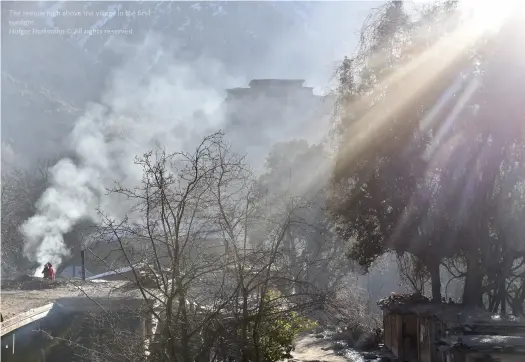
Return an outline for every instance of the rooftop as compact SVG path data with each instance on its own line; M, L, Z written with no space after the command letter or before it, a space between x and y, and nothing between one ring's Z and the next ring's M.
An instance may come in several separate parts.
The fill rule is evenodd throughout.
M483 352L495 351L502 352L521 352L525 351L525 337L519 336L505 336L483 335L468 335L466 336L454 336L441 339L440 344L440 349L465 349Z
M253 88L258 87L296 87L301 88L306 81L302 79L254 79L249 82L249 86Z
M379 301L378 304L385 312L400 314L414 314L419 316L434 317L452 325L477 326L521 326L525 327L525 323L521 319L511 315L504 316L492 313L480 308L467 307L460 304L452 303L432 303L428 298L416 295L408 295L394 294Z
M2 280L1 301L1 312L4 320L8 319L32 309L44 306L50 303L54 303L62 299L71 298L91 300L103 298L110 299L119 298L135 298L138 291L125 288L127 281L88 281L84 282L80 280L65 280L45 281L40 278L40 284L31 278L24 283L18 284L19 288L14 288L8 283Z
M301 79L254 79L249 82L249 87L241 87L231 88L226 90L227 94L236 97L240 97L252 95L259 95L263 92L267 92L279 94L286 94L290 93L294 94L298 91L303 96L307 93L313 96L313 87L304 87L305 80Z

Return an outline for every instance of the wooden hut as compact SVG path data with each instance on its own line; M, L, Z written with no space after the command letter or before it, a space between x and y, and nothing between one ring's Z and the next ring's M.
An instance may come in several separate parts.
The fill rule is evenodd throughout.
M497 316L481 309L467 308L459 304L431 303L427 298L416 296L393 295L382 300L378 303L383 311L384 337L385 347L389 349L399 361L414 362L478 362L485 361L478 358L500 358L493 361L502 362L514 362L513 356L520 356L520 361L525 361L525 355L518 339L525 335L525 324L517 318ZM485 336L497 336L504 340L515 343L507 353L501 354L495 344L493 350ZM471 342L471 347L453 342L456 337ZM485 349L480 352L475 352L482 347ZM486 344L479 344L481 339Z

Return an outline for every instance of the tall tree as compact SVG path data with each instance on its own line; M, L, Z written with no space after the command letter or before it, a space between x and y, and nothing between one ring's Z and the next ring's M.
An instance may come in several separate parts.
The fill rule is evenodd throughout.
M468 22L458 22L462 15L452 2L441 3L428 9L413 21L404 14L402 3L392 2L378 10L376 20L364 26L361 49L355 58L344 60L339 70L338 105L336 115L339 144L335 171L331 209L339 224L339 233L347 239L354 239L349 256L366 267L388 250L410 253L425 265L431 277L433 300L441 300L440 264L446 258L462 256L466 262L464 303L482 304L483 284L494 250L507 256L511 243L494 230L511 230L508 217L501 214L502 195L512 190L520 178L512 168L512 162L521 163L522 146L520 122L516 122L518 93L502 92L502 73L518 71L521 58L509 53L517 32L516 23L510 22L495 36L473 31ZM502 257L500 261L508 271L514 258ZM495 123L499 119L504 119L504 127ZM502 286L505 276L496 277Z
M418 133L419 123L457 76L458 72L468 61L462 57L453 61L446 68L437 66L438 62L433 46L444 37L437 35L434 28L427 30L434 43L428 44L418 38L425 22L426 15L416 22L410 22L400 2L392 2L379 9L363 28L362 43L359 53L352 59L345 59L340 69L339 108L336 114L341 135L334 177L334 196L332 206L333 214L339 222L339 232L347 239L356 239L349 255L364 267L368 267L387 250L395 250L401 253L409 251L426 265L432 278L432 291L435 299L440 300L440 284L439 264L441 259L448 255L450 249L436 242L438 229L424 216L433 212L430 201L435 191L431 187L423 188L426 183L432 185L432 171L429 164L421 157L432 136L432 128ZM436 18L444 19L450 10L447 6ZM442 48L450 50L450 44L442 44ZM428 75L431 69L440 75ZM426 82L423 86L419 85L422 77ZM407 42L413 42L413 47L406 47Z
M300 198L306 200L311 206L295 214L297 224L290 228L283 241L285 253L291 266L290 271L294 278L304 279L307 283L306 287L310 287L325 291L336 287L338 283L349 271L349 264L341 257L344 253L345 245L333 231L333 224L325 211L327 196L327 188L329 181L332 163L326 151L322 145L309 145L305 140L294 140L276 144L269 153L266 162L266 172L260 176L258 183L259 188L272 200L295 199Z

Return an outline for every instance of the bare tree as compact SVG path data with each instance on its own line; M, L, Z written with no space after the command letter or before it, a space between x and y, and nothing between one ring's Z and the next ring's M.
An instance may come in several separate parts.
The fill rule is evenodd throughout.
M429 286L430 279L430 275L424 264L415 256L409 253L405 253L397 256L399 271L401 280L410 291L416 293L423 295L425 294L425 287Z
M284 251L283 241L291 228L298 225L306 226L300 212L312 206L300 197L277 201L265 197L259 193L253 176L242 157L232 153L222 138L222 134L218 133L205 138L192 153L184 152L169 154L160 149L146 154L135 161L143 170L142 184L133 188L118 185L109 191L135 202L127 217L117 220L101 212L104 224L95 238L111 246L129 268L127 273L107 262L107 267L127 277L131 288L136 288L147 303L152 320L145 334L145 353L154 361L224 361L230 359L245 361L263 361L278 360L288 355L291 350L296 333L310 324L303 316L310 310L326 302L328 297L319 290L297 287L309 281L292 275ZM95 256L97 249L89 249ZM99 262L106 263L102 256Z

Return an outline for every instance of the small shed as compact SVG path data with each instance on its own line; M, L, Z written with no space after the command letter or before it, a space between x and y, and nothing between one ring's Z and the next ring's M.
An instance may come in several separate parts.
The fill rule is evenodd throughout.
M429 348L428 322L421 314L419 309L423 306L429 305L430 300L419 295L406 296L394 294L389 297L379 301L378 304L383 311L384 341L385 346L401 361L414 362L423 362L430 361L424 358L428 353L427 349Z
M478 360L473 359L469 360L459 345L452 346L447 338L462 338L466 336L470 338L486 336L498 336L513 341L516 337L525 335L525 324L516 318L498 316L481 309L467 308L459 304L431 303L429 299L418 295L400 295L396 294L377 302L383 311L383 320L385 345L400 361L415 362L473 362ZM521 354L521 362L525 360L525 354ZM501 362L508 360L514 362L514 359L501 359ZM520 354L519 347L515 353ZM449 348L442 348L446 344Z

